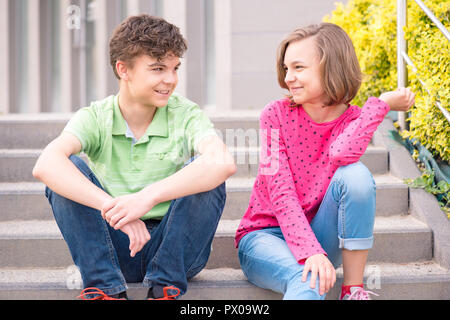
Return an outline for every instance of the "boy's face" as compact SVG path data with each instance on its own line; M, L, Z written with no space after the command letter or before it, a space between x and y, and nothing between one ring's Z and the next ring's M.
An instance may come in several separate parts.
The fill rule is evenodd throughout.
M134 58L134 62L132 67L126 67L126 77L122 77L122 81L125 80L129 95L137 102L147 106L163 107L167 105L169 98L175 89L178 82L178 70L181 63L179 57L169 53L163 59L158 60L147 55L142 55Z

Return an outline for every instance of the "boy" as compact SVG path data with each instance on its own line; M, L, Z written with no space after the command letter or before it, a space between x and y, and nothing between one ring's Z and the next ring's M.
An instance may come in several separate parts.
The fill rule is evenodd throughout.
M209 257L212 240L225 203L225 180L236 172L236 166L224 143L216 135L211 122L195 104L174 92L180 60L188 46L177 27L160 18L144 15L128 17L115 30L110 40L110 58L114 73L119 81L119 93L80 109L69 122L61 134L44 149L33 170L33 175L47 185L46 192L57 223L69 247L73 260L80 270L85 288L80 297L100 299L126 298L126 282L141 282L148 288L148 298L161 299L173 298L186 292L188 279L198 273L205 265ZM75 155L83 151L91 162L89 167ZM195 153L200 155L194 159L190 157Z

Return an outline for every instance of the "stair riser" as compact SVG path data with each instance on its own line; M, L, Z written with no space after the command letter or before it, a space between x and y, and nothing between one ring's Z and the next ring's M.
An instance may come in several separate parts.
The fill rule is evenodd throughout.
M28 122L13 123L6 121L0 121L0 149L41 149L58 136L64 128L66 121L50 121L40 122L36 121Z
M35 164L38 157L37 155L11 156L0 155L0 182L32 182L37 180L32 176L32 170Z
M42 149L62 132L68 120L29 121L12 122L0 119L0 149ZM251 141L254 137L258 137L259 122L257 118L250 120L222 120L216 121L213 116L211 118L215 128L224 141L228 141L230 146L236 146L234 140L246 141L245 146L252 146Z
M44 194L44 191L25 192L19 193L0 193L0 206L2 210L0 217L0 221L7 221L19 219L24 220L48 220L53 219L50 206ZM376 195L376 212L377 216L385 216L405 214L408 212L408 189L402 185L395 187L381 186L377 186ZM250 188L240 191L227 187L227 199L222 218L230 220L236 220L241 218L247 209L251 192Z
M32 175L32 171L35 164L40 153L39 151L31 151L23 154L0 153L0 182L23 182L25 181L32 182L37 180ZM256 177L258 168L259 155L257 151L247 151L243 152L233 152L235 162L237 166L237 173L233 176L238 177ZM387 172L388 168L388 157L386 152L382 152L375 150L368 149L368 151L361 157L361 161L366 165L373 174L382 174Z
M256 177L258 172L259 154L256 152L253 151L244 153L242 152L234 153L234 157L237 168L237 173L233 176L238 177ZM383 151L375 150L369 148L366 152L361 158L361 162L369 169L372 174L384 174L388 172L388 156L387 152Z
M9 267L23 268L30 267L46 267L50 268L59 267L65 267L73 264L70 254L65 242L61 237L56 239L4 239L0 241L0 251L2 255L0 262L0 268ZM390 262L400 263L431 259L432 237L431 232L427 231L418 231L414 232L380 233L375 232L375 243L369 254L369 261ZM206 268L240 268L237 255L237 251L234 246L234 233L216 236L213 243L213 249Z
M374 237L375 238L373 247L369 252L368 261L402 263L432 259L432 236L431 232L419 231L418 232L398 233L379 233L375 232ZM218 268L223 267L240 268L237 250L234 246L234 239L232 236L224 237L218 237L216 236L213 243L213 249L210 260L208 261L207 268Z
M404 214L408 213L408 189L402 186L398 186L397 188L389 186L377 186L376 193L376 216L388 216ZM229 190L227 193L227 200L223 215L224 218L231 220L241 219L247 209L251 193L250 189L246 191L237 191Z
M384 279L382 276L379 288L373 289L369 289L377 292L379 296L370 296L374 300L436 300L447 299L450 295L450 284L447 280L442 282L435 280L431 281L425 278L417 279L410 281L391 279ZM282 298L281 294L272 291L259 288L247 282L242 281L209 285L200 285L194 282L189 283L188 290L186 294L180 299L184 300L201 300L205 301L212 300L278 300ZM68 289L62 284L60 288L49 288L43 285L32 289L28 288L20 290L20 288L0 289L0 300L71 300L76 299L82 289ZM128 296L134 300L141 300L145 299L147 292L147 288L142 287L138 284L131 284L127 291ZM335 285L327 295L326 300L336 300L339 294L342 281L342 277L338 277Z

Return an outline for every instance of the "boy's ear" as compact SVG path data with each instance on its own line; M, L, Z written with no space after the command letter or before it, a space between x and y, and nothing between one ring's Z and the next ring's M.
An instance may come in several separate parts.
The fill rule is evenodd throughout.
M128 68L125 62L120 60L117 60L116 63L116 69L119 76L122 80L128 80L129 78L128 72Z

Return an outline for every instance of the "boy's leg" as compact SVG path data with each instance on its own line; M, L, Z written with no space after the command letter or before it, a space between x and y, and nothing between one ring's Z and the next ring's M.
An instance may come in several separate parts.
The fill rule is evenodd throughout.
M305 282L302 282L302 277L304 265L298 263L292 254L283 236L280 228L267 228L260 230L254 231L244 236L239 243L239 256L241 267L248 280L259 287L272 290L283 294L283 300L321 300L325 298L325 294L320 297L319 290L319 285L317 281L314 289L310 288L310 274Z
M144 286L153 287L176 286L183 295L187 289L187 280L201 271L206 264L210 254L212 241L225 204L226 197L225 182L213 190L192 195L173 200L167 213L160 223L151 233L151 239L143 249L144 265L148 266L143 282Z
M113 295L127 290L126 282L121 272L117 255L111 239L111 231L114 231L101 216L99 211L72 201L59 195L46 187L46 195L51 205L55 219L62 234L69 247L74 262L80 270L82 276L84 287L95 287L101 289L108 295ZM101 185L85 162L76 156L71 156L70 159L84 175L88 177L94 184L101 188Z

